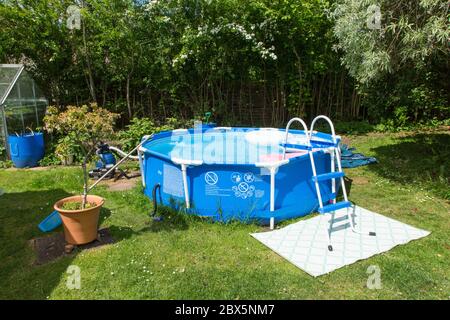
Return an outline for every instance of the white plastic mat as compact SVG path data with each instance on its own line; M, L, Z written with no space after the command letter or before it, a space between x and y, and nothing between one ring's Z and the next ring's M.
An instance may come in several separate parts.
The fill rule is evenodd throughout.
M325 274L355 262L389 250L398 245L407 243L413 240L428 236L430 232L413 227L398 221L360 207L356 206L351 209L356 229L366 233L361 235L352 231L346 215L346 209L337 210L334 215L331 237L333 251L328 250L327 230L329 230L331 214L317 216L310 219L306 219L274 231L250 234L256 239L307 273L315 277ZM376 236L367 235L369 231L376 231Z

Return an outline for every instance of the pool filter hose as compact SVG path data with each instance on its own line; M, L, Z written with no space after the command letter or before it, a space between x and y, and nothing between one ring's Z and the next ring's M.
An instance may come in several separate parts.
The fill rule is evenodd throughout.
M157 205L156 190L160 188L160 184L158 183L156 184L155 184L152 190L153 206L153 212L151 216L152 216L153 220L158 221L162 220L162 217L158 217L157 214Z

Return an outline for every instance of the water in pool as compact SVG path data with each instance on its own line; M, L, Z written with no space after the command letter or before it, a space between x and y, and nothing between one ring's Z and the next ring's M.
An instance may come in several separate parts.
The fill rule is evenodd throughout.
M201 133L188 134L184 131L176 132L170 136L159 139L154 143L150 143L147 147L150 150L168 157L172 159L179 159L201 161L206 164L215 164L219 163L230 164L251 164L259 162L282 160L283 149L280 144L284 142L285 133L277 129L263 129L261 130L241 131L211 130ZM290 133L288 137L289 143L305 144L306 141L304 133L300 132L295 134ZM297 155L301 155L306 152L297 152Z

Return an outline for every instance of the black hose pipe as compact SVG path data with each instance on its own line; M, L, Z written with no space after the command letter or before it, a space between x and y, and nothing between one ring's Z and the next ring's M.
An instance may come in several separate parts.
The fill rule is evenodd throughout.
M152 190L153 206L153 212L151 215L154 221L161 221L162 219L162 217L161 216L157 216L157 205L158 207L157 200L157 190L160 189L160 184L158 183L156 184L155 184Z

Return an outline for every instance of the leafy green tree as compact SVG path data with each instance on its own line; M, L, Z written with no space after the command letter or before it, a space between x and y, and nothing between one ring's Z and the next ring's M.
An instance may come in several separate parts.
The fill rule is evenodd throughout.
M4 62L18 62L25 63L27 67L33 74L35 78L50 97L58 104L67 101L64 96L73 83L78 81L77 76L74 72L74 68L71 62L72 58L71 46L67 37L68 31L63 18L66 14L66 9L73 2L66 0L25 0L15 1L5 0L0 3L0 23L1 27L0 38L0 58Z
M369 116L375 120L389 113L406 115L409 120L447 117L448 111L448 37L448 4L444 0L397 1L379 0L247 0L151 0L147 1L127 0L4 0L0 2L0 59L4 62L23 62L54 104L61 107L97 102L112 111L124 114L118 126L125 126L134 117L150 116L157 122L172 117L187 119L201 116L207 111L213 111L216 120L225 124L283 125L290 116L312 117L322 112L334 118L351 119ZM80 8L80 27L71 29L68 25L70 4ZM368 28L368 22L374 18L374 5L379 5L381 14L380 28Z
M342 62L361 85L361 90L367 97L366 102L372 106L372 113L380 116L397 108L402 111L406 106L408 116L413 119L449 116L449 58L448 39L450 38L448 1L442 0L400 1L378 0L337 0L332 15L335 20L334 33L338 40L337 48L342 51ZM379 27L374 27L372 23L374 19L380 19ZM376 17L378 9L380 16Z

